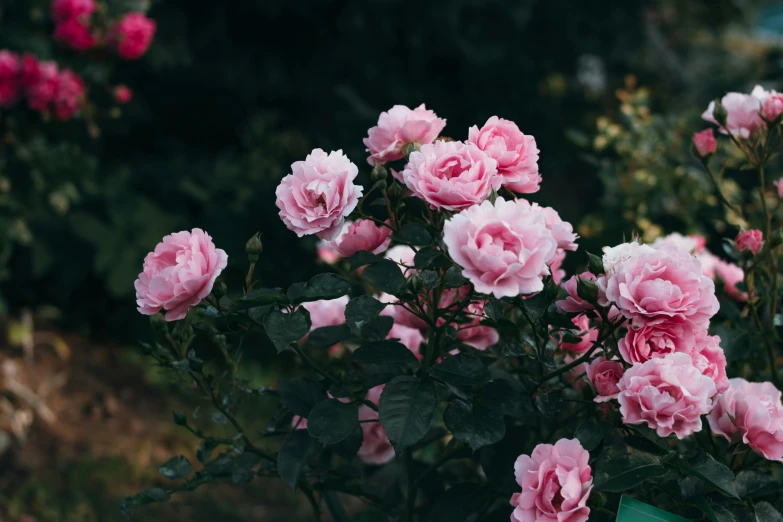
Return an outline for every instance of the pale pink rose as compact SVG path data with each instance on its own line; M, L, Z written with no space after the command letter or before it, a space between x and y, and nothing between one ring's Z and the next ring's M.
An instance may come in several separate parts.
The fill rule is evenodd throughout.
M696 337L693 348L689 354L695 367L700 370L702 374L712 379L716 386L717 391L720 393L726 390L729 386L729 380L726 373L726 369L727 363L724 351L720 346L720 338L717 336L710 336L705 332L700 332Z
M143 271L135 282L136 298L139 312L146 315L152 315L166 309L165 320L170 321L180 320L186 316L189 308L197 304L210 294L216 279L227 265L227 254L221 249L216 248L210 236L201 229L195 228L191 232L183 231L166 236L144 260Z
M484 306L485 302L472 302L463 310L471 321L464 324L454 325L457 329L457 336L460 341L478 350L485 350L489 347L497 343L499 339L499 334L494 328L480 324L480 321L485 318Z
M549 265L552 279L555 284L560 284L565 277L566 274L564 269L562 268L562 264L565 259L566 255L566 251L560 248L558 248L552 261Z
M625 243L612 247L603 247L602 249L603 253L602 260L606 276L611 276L627 261L636 254L637 250L642 247L638 242L634 241L634 242Z
M52 109L56 118L61 121L66 121L72 118L83 106L85 102L85 88L84 83L80 77L68 69L64 69L58 74L57 81L57 85L52 102Z
M608 401L617 397L619 393L618 383L624 373L625 369L621 362L608 360L603 356L595 358L587 367L586 370L587 376L597 394L594 401L599 403Z
M358 174L358 168L340 151L327 153L320 149L314 149L304 160L292 163L292 173L283 178L276 190L276 204L280 211L280 216L286 226L300 237L305 235L316 234L323 239L332 240L338 236L342 229L346 217L354 210L363 191L362 187L352 183Z
M94 0L53 0L51 3L51 14L55 22L59 23L74 19L86 19L90 17L97 8L96 4Z
M701 116L704 120L714 124L719 125L719 131L725 134L730 133L737 137L745 139L749 138L751 134L759 130L763 124L760 114L761 106L761 101L754 96L735 92L731 92L722 97L721 104L727 112L727 116L725 128L716 121L713 115L715 105L714 101L710 103L707 109Z
M27 60L23 62L22 80L26 82L35 80L26 89L26 94L28 105L32 110L41 111L45 111L49 109L58 91L60 78L57 64L54 62L35 62L35 67L32 61Z
M635 248L629 258L618 266L613 274L606 279L605 290L607 300L615 304L625 317L632 320L634 326L639 327L649 324L658 324L669 321L688 322L694 325L694 330L707 325L710 319L720 308L715 294L713 281L703 274L701 265L698 259L678 249L666 246L658 248L642 245Z
M515 123L492 115L480 130L476 125L470 128L467 142L475 145L497 161L498 172L503 178L502 184L510 190L520 193L533 193L538 191L541 180L538 167L539 150L536 145L535 138L523 134Z
M414 271L414 262L416 251L408 245L396 245L395 246L387 250L384 257L391 260L400 265L404 275L408 275Z
M781 178L773 182L777 190L777 194L779 198L783 199L783 178Z
M384 293L377 297L380 302L388 304L380 314L383 316L389 316L393 318L396 325L398 323L413 328L421 330L425 330L428 326L427 322L416 315L401 303L396 297Z
M671 246L679 249L689 254L695 255L703 251L706 244L706 238L700 235L691 235L685 236L677 232L675 232L666 236L657 238L651 245L655 248L659 248L665 246Z
M712 154L716 151L717 145L713 130L711 128L698 132L693 135L693 144L699 157L703 158Z
M735 240L736 249L740 252L747 250L751 252L754 255L758 254L764 243L762 230L752 229L750 230L744 230L739 232Z
M423 104L412 110L402 105L396 105L387 112L381 113L378 121L378 125L369 129L367 138L362 141L370 154L368 161L371 165L380 164L404 158L404 147L409 144L416 144L420 145L429 144L435 140L446 125L446 120L438 117L432 110L427 110Z
M395 452L389 440L383 427L380 422L363 422L360 424L363 434L363 442L358 452L358 456L363 462L373 465L381 465L386 463L394 458ZM365 405L359 406L359 413L358 417L360 421L367 420L378 420L378 412ZM380 385L369 390L367 394L366 399L378 405L384 386Z
M344 228L335 240L333 240L333 245L336 251L343 257L350 257L360 250L364 250L375 254L379 254L386 251L391 241L391 228L386 226L376 225L371 219L363 219L355 222L346 222Z
M660 358L673 353L684 353L689 354L693 351L696 337L695 333L691 324L685 321L670 320L664 322L645 325L637 328L629 326L626 336L618 341L619 353L623 360L630 364L643 363L653 358Z
M554 445L546 444L537 445L530 456L524 455L519 456L514 465L515 478L522 491L513 495L510 504L515 508L511 516L511 522L587 522L590 511L587 503L593 484L591 469L588 463L589 454L576 439L560 439Z
M318 259L322 262L329 265L334 264L342 258L341 254L336 249L333 241L331 241L320 239L316 246L316 251Z
M781 405L781 393L771 382L752 383L740 378L734 378L729 381L730 387L717 397L715 406L708 416L710 427L715 434L722 435L730 441L737 432L742 435L743 442L769 460L783 461L783 405Z
M97 40L93 35L87 22L77 19L70 19L57 24L53 36L54 40L77 51L83 52L95 46Z
M400 343L404 345L415 355L418 360L422 361L422 356L420 348L421 344L425 341L421 331L417 328L413 328L400 323L395 323L387 336L387 339L398 339Z
M403 173L404 182L414 195L428 203L431 208L458 211L480 203L486 199L492 191L500 187L502 179L497 173L497 162L473 144L466 144L456 141L437 141L433 144L423 145L420 150L411 154Z
M444 225L444 242L452 259L463 268L462 274L473 284L477 292L493 295L498 298L540 292L543 288L542 278L549 273L548 264L552 262L558 245L547 225L543 215L524 201L506 201L502 198L497 198L494 204L487 200L466 210L446 221Z
M777 94L777 91L773 90L767 90L762 86L757 84L752 90L750 95L758 100L762 104L771 96Z
M718 392L712 379L704 375L693 365L690 357L683 353L674 353L661 358L654 358L644 363L638 363L627 369L618 383L620 410L624 424L646 424L662 438L675 434L680 440L702 429L700 416L709 413L713 405L712 397Z
M156 22L148 18L145 14L137 12L128 13L110 29L109 38L112 43L121 57L126 60L136 60L145 54L152 43L156 30Z
M550 207L541 207L536 203L532 203L531 207L543 215L547 226L550 230L558 245L558 248L570 251L575 251L578 247L576 240L579 236L573 232L573 228L571 224L562 220L559 215L559 213ZM520 200L523 204L528 202L521 198Z
M348 296L343 296L338 298L329 300L321 300L303 303L302 306L309 311L311 322L311 331L317 328L328 326L337 326L345 323L345 310L349 300Z
M723 282L724 290L732 299L739 301L746 301L748 297L746 292L737 288L737 284L744 282L744 272L742 268L735 264L721 260L716 258L714 265L714 274Z
M594 309L593 305L585 301L579 297L577 289L578 281L580 278L586 281L596 282L596 276L590 272L584 272L570 278L560 286L569 294L565 299L559 300L555 303L558 310L563 313L580 313Z
M770 122L774 122L783 112L783 93L774 93L767 98L763 103L762 108L762 113L765 119Z
M580 355L588 351L593 345L598 338L598 330L590 326L590 320L586 315L582 314L572 319L573 324L576 326L577 334L581 339L579 343L571 343L561 342L560 349L566 351L575 353Z
M0 50L0 107L8 108L17 103L19 99L21 90L20 87L19 75L21 64L19 58L16 54L6 50Z

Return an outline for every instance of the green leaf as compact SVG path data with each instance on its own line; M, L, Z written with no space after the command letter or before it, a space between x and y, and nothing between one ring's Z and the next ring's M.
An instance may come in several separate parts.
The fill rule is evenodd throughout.
M415 254L414 261L415 269L422 270L435 266L437 259L445 259L442 255L440 251L433 247L424 247Z
M444 414L444 423L457 440L467 443L474 451L484 446L496 443L505 436L505 424L499 403L485 400L478 400L472 407L461 401L455 400L449 404Z
M355 335L359 335L363 326L376 318L387 305L370 296L360 296L350 300L345 309L345 314L346 322L351 331Z
M357 424L349 435L344 439L335 445L331 446L338 455L348 461L352 460L360 448L363 442L363 432L360 424Z
M467 483L461 483L452 487L438 498L431 511L431 515L430 522L451 522L472 520L471 515L480 510L485 500L478 490L476 485Z
M233 460L232 482L237 485L247 483L255 479L256 473L253 469L261 460L261 456L250 451L245 451L235 456L234 461Z
M662 476L666 473L666 469L661 463L660 458L649 453L635 450L631 451L622 442L605 448L596 462L594 468L594 484L597 491L616 492L625 491L634 487L648 479Z
M277 465L278 471L283 481L295 490L302 470L306 465L309 460L320 446L318 442L311 438L307 430L301 429L292 432L282 442L277 458Z
M561 397L552 393L548 394L541 392L536 395L535 400L535 404L540 413L547 418L556 418L562 405Z
M734 498L739 498L734 483L735 478L733 472L726 466L718 462L710 455L704 452L701 452L687 459L673 452L670 457L665 458L664 461L712 485L725 494Z
M301 294L294 299L295 302L308 302L320 300L328 300L335 299L348 294L351 289L351 285L342 277L333 273L322 273L312 278L296 291L298 292L301 288Z
M623 495L619 507L616 520L618 522L689 522L689 521L677 515L670 513L649 505L627 496Z
M167 478L171 480L174 480L187 477L192 472L191 464L187 458L183 456L178 456L172 458L169 460L159 468L159 472Z
M304 307L300 307L292 313L284 313L278 310L273 310L265 316L263 321L265 332L277 349L278 353L283 351L291 344L297 342L308 333L311 327L311 322L309 313Z
M157 502L164 502L170 499L170 495L164 490L156 487L145 490L131 497L127 497L122 503L121 510L124 515L130 519L134 508L144 505Z
M358 424L358 406L354 403L343 403L336 399L325 399L317 404L310 412L308 418L308 430L311 436L320 441L327 444L336 444L349 436Z
M398 242L416 246L417 245L427 245L433 240L430 234L426 229L419 225L414 223L409 223L404 225L397 231L392 234L393 239Z
M536 320L543 318L544 315L548 306L548 302L544 292L541 292L529 298L522 301L523 306L531 317Z
M404 287L405 281L400 268L397 264L390 260L384 259L365 268L362 274L362 279L367 283L380 291L385 292L391 295L399 295Z
M351 354L351 361L356 363L378 365L387 365L403 367L419 367L420 363L412 352L406 346L396 341L388 340L369 343L364 344Z
M505 310L505 306L502 302L495 299L490 299L485 303L484 310L487 316L492 320L496 322L503 318Z
M716 504L706 497L701 496L693 501L712 522L738 522L735 516L729 511L721 506Z
M330 347L351 337L351 331L345 323L337 326L327 326L318 328L312 331L308 336L307 343L316 347Z
M327 398L327 392L320 382L311 377L297 377L289 380L280 381L278 385L278 390L282 403L293 413L302 417L307 418L314 406Z
M361 338L371 341L380 341L386 338L394 324L393 318L389 316L380 316L365 324L361 329Z
M485 395L499 404L503 413L516 418L527 419L535 416L535 411L529 396L524 387L517 379L510 377L508 378L498 378L484 385L482 389L482 395Z
M357 252L352 256L350 258L350 273L361 267L377 262L381 259L367 251L362 250Z
M426 434L431 424L438 405L438 399L435 385L432 380L406 376L401 376L394 379L386 385L380 399L379 409L380 419L388 437L398 455L402 453L405 449L414 444Z
M468 284L468 280L462 275L462 269L455 264L447 269L443 280L445 288L459 288L467 284Z
M762 501L755 504L755 514L756 522L783 522L783 517L772 505L764 501Z
M288 299L280 288L258 288L231 302L230 311L239 311L257 307L275 304L284 305L288 304Z
M738 473L735 480L735 485L738 495L744 499L761 497L775 492L780 491L780 484L768 474L750 470L743 470Z
M472 355L460 353L454 356L450 356L439 363L432 368L432 374L436 377L451 384L459 386L468 386L480 384L486 381L489 377L489 373L487 369L478 357Z
M611 430L611 425L601 421L596 418L591 418L580 425L575 432L575 436L581 443L585 450L592 451L596 448Z
M219 445L219 442L211 438L207 438L201 442L197 450L196 456L198 460L203 463L209 460L213 450Z

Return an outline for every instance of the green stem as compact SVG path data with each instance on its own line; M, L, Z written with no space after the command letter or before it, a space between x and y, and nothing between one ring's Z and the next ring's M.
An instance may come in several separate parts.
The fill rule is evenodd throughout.
M412 450L408 449L405 453L405 463L408 481L408 489L406 499L406 521L410 522L414 522L414 516L415 504L418 488L417 482L414 476L415 471L414 468L415 467L414 463Z

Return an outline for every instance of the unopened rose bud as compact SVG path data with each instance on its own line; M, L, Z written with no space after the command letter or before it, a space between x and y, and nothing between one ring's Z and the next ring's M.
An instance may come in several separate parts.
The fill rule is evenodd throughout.
M587 252L588 260L588 271L593 274L597 276L605 273L602 257Z
M178 411L174 411L172 412L173 416L173 419L175 424L181 426L185 426L188 424L186 415L182 412Z
M693 135L693 150L695 155L700 158L705 158L714 153L717 147L717 143L712 129L705 129L705 130L698 132Z
M387 193L390 198L398 198L403 196L404 192L401 186L397 182L393 182L387 189Z
M767 98L762 107L762 115L767 121L773 124L779 123L783 114L783 93L773 93Z
M720 126L725 128L728 114L726 110L721 103L720 99L716 99L714 103L713 118L717 121Z
M383 180L386 180L388 172L384 166L380 164L375 164L371 172L371 181L375 182Z
M418 150L417 144L413 143L408 143L403 149L403 153L406 160L407 160L411 153Z
M590 303L594 303L597 301L599 292L598 286L592 281L579 277L577 280L577 293L578 297Z
M735 240L735 244L737 251L742 252L748 250L754 255L758 254L764 243L763 238L763 234L758 228L746 231L740 231Z
M251 237L246 243L245 248L248 258L251 263L257 262L259 256L263 251L263 246L261 240L261 234L262 233L258 232Z
M413 293L416 294L422 289L423 283L421 277L417 274L408 279L407 284L408 289Z

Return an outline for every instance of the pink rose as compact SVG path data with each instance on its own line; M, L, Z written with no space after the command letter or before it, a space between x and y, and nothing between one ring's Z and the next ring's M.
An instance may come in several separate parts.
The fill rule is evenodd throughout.
M378 121L378 125L369 129L367 138L362 141L370 154L367 162L371 164L383 164L387 162L402 159L404 155L404 149L407 144L415 144L422 145L432 143L446 125L446 120L440 118L432 111L426 109L424 103L417 108L412 110L402 105L396 105L387 112L381 113Z
M714 153L717 147L717 143L712 129L710 128L702 131L698 132L693 135L693 145L696 150L699 157L704 158Z
M320 261L329 265L333 264L340 260L342 257L335 247L334 242L322 239L317 243L316 248L317 256Z
M422 355L420 349L421 344L424 342L424 337L419 329L406 326L400 323L395 323L392 327L386 339L398 339L400 343L404 345L415 355L418 360L422 361Z
M781 393L771 382L752 383L740 378L734 378L729 381L730 387L717 397L715 406L708 416L710 427L715 434L722 435L730 441L737 432L742 435L743 442L769 460L783 461L783 405L781 405Z
M693 349L696 338L691 324L683 321L666 321L661 323L645 325L637 328L629 326L626 336L618 341L619 353L623 360L630 364L643 363L653 358L660 358L673 353L690 353Z
M333 242L335 250L343 257L349 257L361 250L365 250L374 254L379 254L386 251L391 241L391 228L386 226L376 225L371 219L363 219L355 222L347 222L339 235Z
M746 292L738 289L736 284L744 282L744 273L743 269L735 264L723 261L723 260L716 258L714 264L714 274L723 282L724 290L732 299L739 301L746 301L748 297Z
M586 315L582 314L572 319L573 324L577 327L579 335L581 339L579 343L571 343L561 342L560 349L566 351L575 353L580 355L588 351L593 345L598 338L598 330L590 327L590 320Z
M773 182L777 190L777 194L779 198L783 199L783 178L781 178Z
M694 325L694 330L707 325L710 319L720 308L714 292L714 285L711 279L703 275L701 264L698 259L678 249L668 247L654 248L645 244L633 248L630 257L615 268L615 272L606 278L605 287L606 298L615 305L625 317L632 320L634 326L639 327L648 324L658 324L669 321L688 322Z
M502 177L502 184L511 190L520 193L533 193L538 191L541 180L537 164L539 155L535 140L532 136L527 136L522 133L514 122L491 116L480 130L476 125L470 128L467 143L473 144L497 161L498 172Z
M566 274L564 269L562 268L562 264L565 259L566 255L566 251L564 249L558 248L552 261L549 265L550 270L552 277L553 282L556 284L560 284Z
M484 309L485 301L479 302L472 302L467 305L463 311L467 316L470 321L460 324L453 324L457 330L457 338L465 344L482 351L497 343L499 339L499 334L494 328L480 324L480 321L486 317Z
M292 173L283 178L276 190L276 204L280 211L279 215L288 228L301 237L305 235L316 234L323 239L334 240L342 230L345 218L354 210L362 193L362 187L352 183L358 173L358 168L343 154L341 150L327 154L321 149L314 149L304 160L292 163Z
M413 313L407 308L402 305L397 298L388 294L381 294L377 299L383 303L388 303L384 310L379 314L383 316L389 316L393 318L395 324L399 324L421 330L427 329L428 325L425 321Z
M349 300L348 296L343 296L339 298L328 300L321 300L303 303L302 306L310 312L311 326L311 331L317 328L328 326L336 326L345 323L345 310Z
M39 82L41 75L40 65L36 57L28 53L24 53L22 56L20 65L19 80L22 89L28 89L34 86Z
M143 13L135 12L131 12L126 14L123 18L112 27L110 31L110 38L114 45L118 53L123 59L130 60L138 59L146 53L152 42L156 31L156 23L147 17Z
M776 121L781 114L783 114L783 93L773 93L763 103L761 112L766 120L770 122Z
M359 458L364 462L371 465L381 465L386 463L394 458L395 452L391 444L381 423L379 422L363 422L360 424L363 434L363 441L358 453ZM360 421L373 420L379 420L378 413L366 405L359 406L359 415L358 417ZM384 386L380 385L369 390L367 394L366 399L378 405Z
M94 47L96 40L92 34L88 25L84 22L74 18L63 21L56 25L53 39L77 51L82 52Z
M85 90L83 80L70 70L66 69L60 72L57 78L57 85L52 102L54 115L59 120L66 121L73 117L75 113L79 111L84 104L85 98Z
M587 362L583 362L572 368L566 375L567 380L578 392L582 393L586 385L585 377L587 372L588 364ZM563 363L567 365L572 363L579 358L581 354L571 352L567 352L563 358Z
M403 172L404 182L414 195L428 203L431 208L458 211L480 203L486 199L494 189L499 189L502 178L497 175L497 162L474 145L455 141L449 142L437 141L433 144L422 145L421 150L411 154L408 163Z
M96 9L96 4L94 0L53 0L51 4L51 9L52 17L56 23L61 23L69 20L80 19L85 19L90 17Z
M4 50L0 50L0 107L10 107L18 102L20 94L20 84L19 80L20 62L18 56L14 53Z
M727 115L725 128L716 121L713 115L715 105L714 101L710 103L707 109L702 115L703 120L720 126L720 132L726 134L727 132L737 137L745 139L749 138L751 134L759 130L763 123L759 112L761 109L761 103L759 99L751 95L733 92L731 92L722 97L721 104L726 111Z
M502 198L497 198L494 204L487 201L469 208L447 220L444 225L444 242L452 259L463 268L462 274L473 284L477 292L493 295L498 298L540 292L543 288L542 278L549 273L548 264L552 262L558 244L547 226L543 215L525 201L506 201Z
M751 230L744 230L739 232L735 240L735 245L738 251L741 252L748 250L754 255L758 254L764 244L762 231L757 229L753 229Z
M693 364L702 374L712 379L716 386L717 391L721 393L729 387L729 380L726 373L726 369L727 363L724 351L720 346L720 338L717 336L710 336L705 332L701 332L696 337L693 348L689 354Z
M28 105L32 110L40 111L44 111L48 110L53 101L58 89L60 77L57 65L53 62L37 62L37 81L29 86L26 93L27 97ZM32 62L28 62L29 68L27 71L31 80L33 76L33 71ZM23 73L22 77L24 78L25 72L23 63Z
M221 249L217 249L208 234L201 229L195 228L191 232L183 231L168 235L145 257L143 271L135 282L136 296L139 312L146 315L152 315L166 309L165 321L173 321L184 318L189 308L197 304L210 293L216 279L227 265L227 254Z
M608 401L617 397L619 393L618 383L624 374L625 368L619 361L610 361L603 357L598 357L592 361L586 370L588 378L596 392L598 396L593 400L599 403Z
M579 236L573 232L573 228L571 224L562 220L559 215L559 213L550 207L541 207L536 203L532 203L531 207L543 215L547 226L550 230L557 243L559 248L566 250L573 251L577 250L578 246L575 241ZM521 199L518 201L530 204L525 200Z
M675 232L663 237L657 238L651 245L652 247L657 248L664 246L671 246L681 250L689 254L696 254L704 250L706 244L706 240L703 236L695 235L684 236L679 233Z
M683 353L674 353L661 358L655 358L627 369L618 383L620 410L624 424L646 424L657 432L660 437L666 437L674 433L680 440L700 430L702 426L700 416L709 413L713 405L712 397L717 393L714 381L705 376L693 365L690 357Z
M133 92L130 88L125 85L117 85L112 91L113 97L117 103L123 105L128 103L132 100L133 96Z
M511 516L511 522L587 522L591 510L586 504L591 491L593 482L588 453L576 439L561 439L554 444L538 444L530 456L520 455L514 464L515 478L522 491L513 495L510 502L515 509Z
M577 289L578 281L580 278L586 281L596 282L596 276L588 271L583 273L573 276L560 286L569 294L565 299L559 300L555 303L558 310L563 313L580 313L594 309L593 305L585 301L579 297Z

